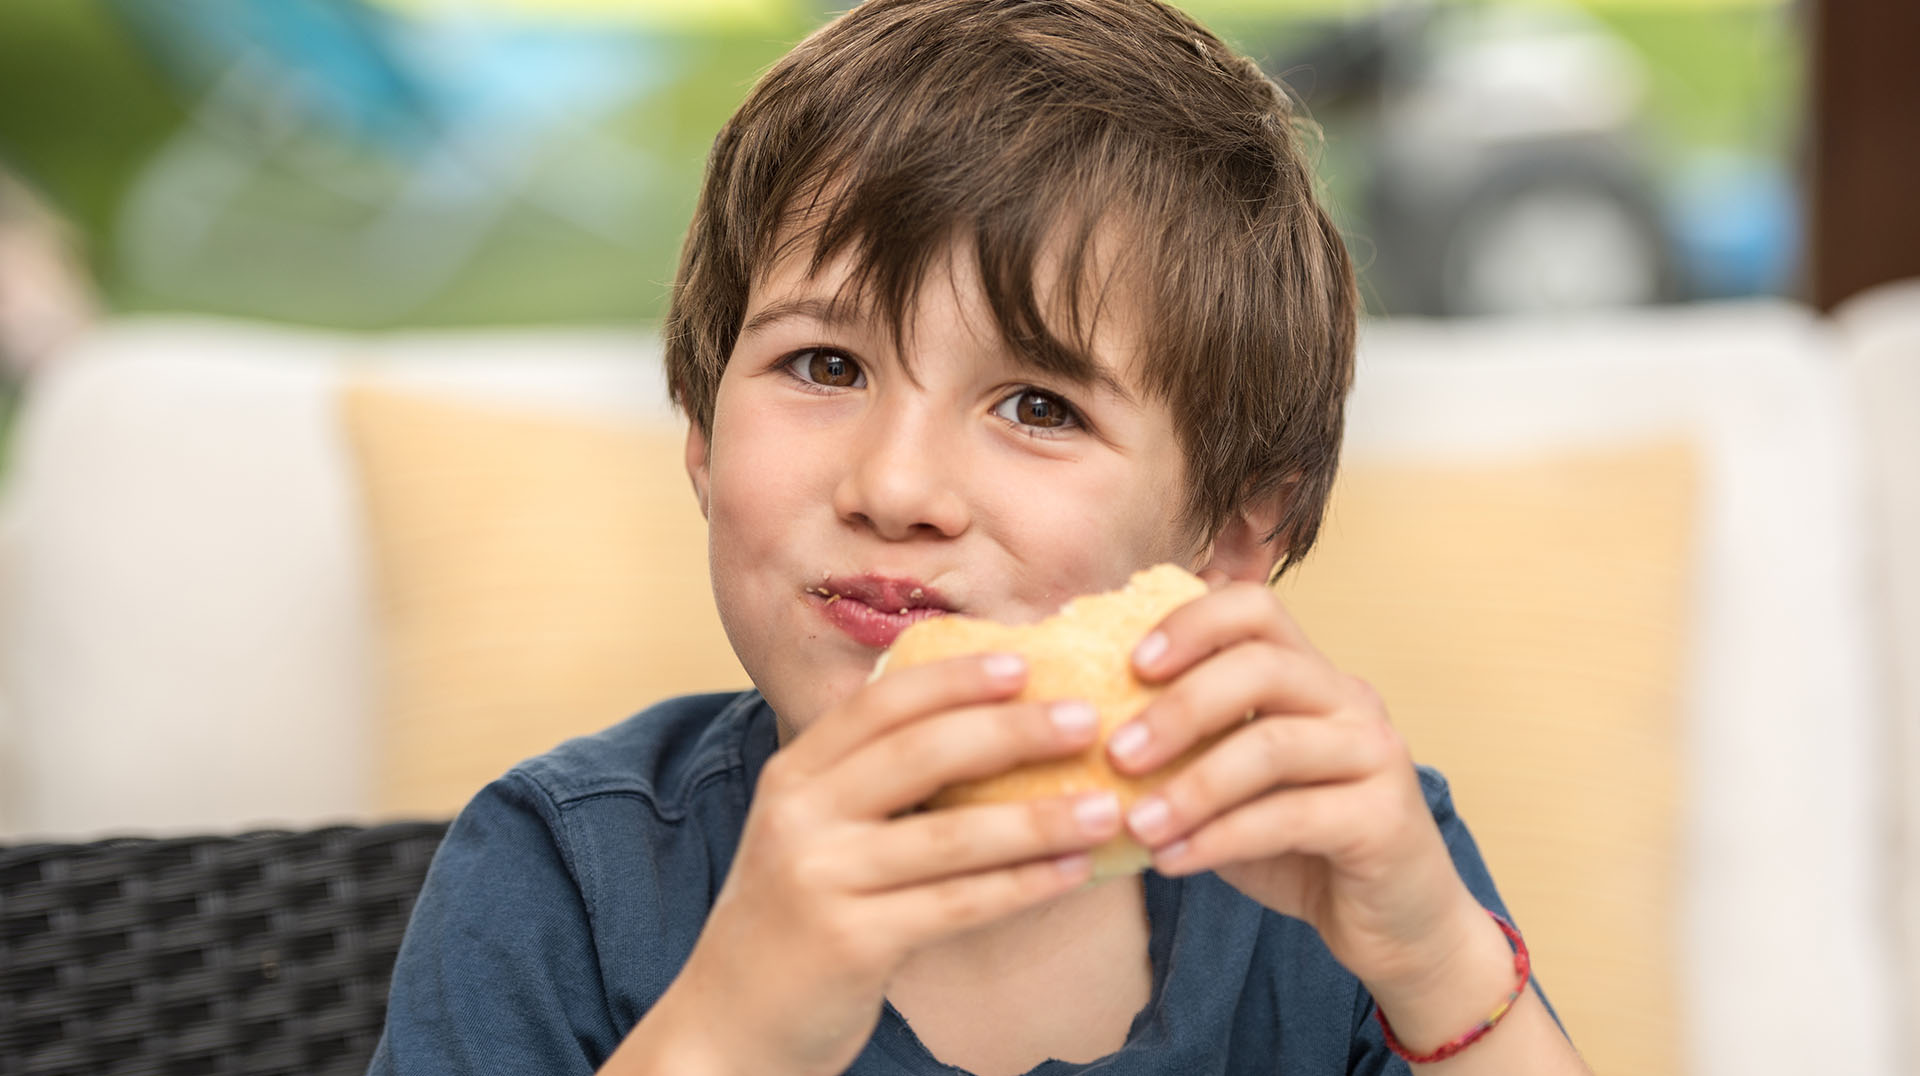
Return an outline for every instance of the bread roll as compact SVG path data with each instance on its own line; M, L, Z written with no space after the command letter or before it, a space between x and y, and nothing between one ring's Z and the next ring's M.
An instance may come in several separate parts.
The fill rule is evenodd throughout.
M1144 684L1132 673L1131 654L1135 646L1172 610L1208 592L1207 584L1178 566L1164 564L1135 573L1123 590L1075 598L1056 615L1035 625L1010 626L956 614L915 623L899 636L876 669L903 668L972 653L1013 652L1025 656L1031 670L1019 699L1037 701L1077 699L1091 703L1100 714L1100 733L1093 744L1075 756L1018 767L1002 775L947 786L928 803L931 807L1024 800L1109 788L1118 794L1123 814L1138 798L1160 785L1211 741L1206 742L1144 778L1125 777L1111 769L1105 747L1106 739L1161 692L1161 686ZM1149 852L1125 831L1092 851L1095 880L1133 873L1149 866Z

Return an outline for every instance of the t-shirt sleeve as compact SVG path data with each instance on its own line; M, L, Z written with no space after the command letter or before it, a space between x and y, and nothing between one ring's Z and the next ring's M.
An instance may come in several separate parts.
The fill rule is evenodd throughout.
M441 1074L591 1074L620 1042L608 1009L581 891L571 866L558 807L533 779L516 770L483 790L456 818L430 867L395 963L385 1029L370 1065L369 1076L437 1076Z
M1445 778L1436 770L1420 766L1419 775L1425 797L1459 875L1482 906L1512 920L1470 832L1455 810ZM1410 1076L1410 1066L1389 1051L1374 1015L1375 1006L1370 995L1363 988L1359 993L1353 1016L1352 1050L1347 1071L1354 1076ZM1536 977L1531 985L1545 1003L1547 998ZM1548 1001L1549 1013L1559 1020Z

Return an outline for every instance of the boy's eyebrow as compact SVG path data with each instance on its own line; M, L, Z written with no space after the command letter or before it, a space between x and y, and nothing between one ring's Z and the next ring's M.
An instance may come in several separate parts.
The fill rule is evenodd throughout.
M781 321L799 319L818 321L830 327L841 327L861 320L861 313L856 309L850 309L849 304L824 297L805 297L784 300L770 304L749 318L742 327L740 336L753 335Z
M1132 391L1104 364L1097 361L1089 361L1083 364L1085 369L1065 372L1051 370L1022 355L1016 354L1014 360L1020 369L1063 376L1084 385L1107 392L1131 409L1138 410L1141 405Z
M858 323L866 315L856 305L818 296L788 299L772 303L747 319L740 332L743 337L755 334L785 320L813 320L832 328ZM1125 383L1102 363L1095 361L1086 362L1084 370L1070 372L1051 370L1017 352L1011 358L1019 369L1066 376L1073 380L1107 392L1129 407L1137 409L1141 406L1138 399Z

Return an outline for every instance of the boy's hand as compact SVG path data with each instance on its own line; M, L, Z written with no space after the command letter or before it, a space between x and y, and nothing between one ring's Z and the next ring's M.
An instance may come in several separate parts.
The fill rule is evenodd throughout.
M913 949L1069 892L1091 876L1086 850L1119 833L1119 809L1111 794L908 813L948 782L999 773L1021 762L1060 757L1085 748L1096 732L1090 706L1011 702L1027 675L1019 657L968 657L892 672L865 686L776 753L763 770L733 866L686 966L662 1005L724 1034L725 1072L837 1074L850 1065L873 1032L889 978Z
M1365 983L1391 1015L1388 998L1426 999L1456 971L1462 953L1485 957L1491 924L1459 878L1426 804L1408 748L1390 724L1381 699L1365 682L1339 671L1313 648L1270 589L1253 583L1217 584L1217 589L1170 614L1135 652L1135 668L1144 681L1168 683L1165 692L1108 742L1116 768L1129 775L1150 772L1213 732L1232 731L1129 813L1128 827L1155 852L1155 869L1174 876L1211 869L1255 901L1313 925L1336 958ZM1505 949L1495 946L1491 956L1495 976Z

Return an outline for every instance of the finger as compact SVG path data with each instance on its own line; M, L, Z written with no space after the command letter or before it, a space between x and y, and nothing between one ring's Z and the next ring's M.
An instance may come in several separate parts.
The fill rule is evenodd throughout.
M1128 814L1128 829L1150 849L1162 846L1251 801L1283 787L1358 780L1393 765L1404 753L1390 727L1340 718L1266 717L1247 724L1189 764L1154 793L1135 802Z
M1267 640L1239 643L1190 667L1127 724L1114 731L1107 743L1115 768L1125 774L1142 774L1160 767L1207 738L1244 722L1249 714L1323 714L1339 709L1343 700L1341 676L1319 654L1280 647Z
M1312 651L1312 647L1302 631L1271 590L1256 583L1231 583L1185 604L1166 616L1136 647L1132 655L1135 672L1148 683L1168 680L1208 655L1233 644L1251 639L1265 639L1288 648Z
M1011 698L1023 686L1027 673L1026 661L1016 653L971 655L890 671L864 686L797 737L781 753L792 755L787 765L801 773L818 774L888 730L932 714L963 706Z
M1377 833L1381 819L1393 817L1394 806L1383 796L1380 782L1346 782L1287 788L1262 796L1206 823L1186 837L1155 850L1153 868L1167 875L1191 874L1234 862L1269 859L1290 854L1323 857L1347 864L1354 863Z
M853 817L882 817L919 805L947 784L998 775L1024 762L1063 757L1091 747L1097 734L1098 714L1085 701L1069 701L998 703L954 709L891 729L862 745L822 777L837 808Z
M862 834L860 854L846 876L846 885L859 892L874 892L1084 851L1117 835L1121 827L1119 798L1108 790L1071 797L1050 797L1030 802L964 806L909 815Z
M1082 852L951 878L928 884L901 889L871 900L874 928L891 932L891 936L906 938L913 948L987 924L1062 895L1088 882L1092 876L1091 857Z

